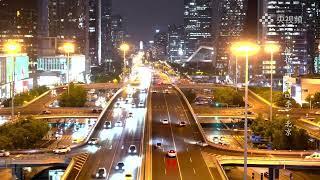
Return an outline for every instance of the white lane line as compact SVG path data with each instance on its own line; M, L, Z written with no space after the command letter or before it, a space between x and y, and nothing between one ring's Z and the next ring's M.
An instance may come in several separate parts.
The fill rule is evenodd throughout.
M186 151L189 152L189 148L187 146Z
M189 159L192 164L192 158L190 156L190 159Z
M196 173L196 171L193 167L193 171L195 175Z
M171 131L171 135L173 140L174 149L175 149L177 155L176 155L178 167L180 178L182 180L182 178L183 180L180 166L177 150L175 140L173 133L172 124L169 112L168 104L167 103L166 96L164 93L164 96L166 107L167 110L169 123Z

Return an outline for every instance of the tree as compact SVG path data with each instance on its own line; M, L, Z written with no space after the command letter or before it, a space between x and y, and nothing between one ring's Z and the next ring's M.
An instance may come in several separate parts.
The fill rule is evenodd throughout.
M275 100L276 105L283 107L286 107L290 101L291 106L290 104L290 107L293 107L297 108L301 107L290 95L288 92L284 92L280 97L276 97L276 102Z
M189 90L182 90L184 94L189 102L189 103L193 103L196 97L196 93L192 90L188 89Z
M316 92L315 94L309 94L306 99L307 102L310 102L311 100L312 107L316 108L320 108L320 92Z
M83 107L85 104L87 100L87 93L83 87L81 86L77 86L72 83L70 83L69 88L70 90L68 94L68 91L65 92L58 98L59 102L59 106L64 107Z

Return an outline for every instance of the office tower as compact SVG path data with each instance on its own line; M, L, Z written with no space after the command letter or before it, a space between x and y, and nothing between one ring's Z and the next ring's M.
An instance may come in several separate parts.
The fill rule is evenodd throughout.
M170 25L168 28L168 42L167 53L169 60L173 62L176 61L180 61L185 58L186 53L185 42L185 38L184 27L182 26Z
M162 60L166 59L167 53L167 42L168 44L167 33L165 32L161 32L158 30L156 30L156 34L154 36L154 56L156 59L157 60Z
M265 10L264 14L260 18L260 22L262 25L263 29L261 32L261 43L269 41L277 42L281 47L280 58L277 62L277 67L279 68L277 72L282 75L296 76L308 74L310 73L311 56L308 50L308 30L310 26L309 17L308 12L309 4L307 0L298 0L294 1L290 0L267 0L260 4L264 6L259 8Z
M215 66L217 75L226 76L229 70L228 68L233 60L230 50L231 43L240 39L240 38L243 33L246 20L247 8L247 0L214 0L213 5L214 3L213 16L213 38L214 44L216 48L216 61Z
M112 13L112 0L102 0L101 9L101 34L102 38L101 45L101 51L102 61L104 61L107 59L111 58L112 50L111 31L111 25L112 21L111 17Z
M200 45L205 45L212 46L212 1L210 0L184 0L184 24L186 35L186 55L188 56L192 55L193 51L194 53Z
M124 42L125 34L124 21L121 15L113 15L111 19L112 19L111 26L111 39L113 48L118 49L123 42Z

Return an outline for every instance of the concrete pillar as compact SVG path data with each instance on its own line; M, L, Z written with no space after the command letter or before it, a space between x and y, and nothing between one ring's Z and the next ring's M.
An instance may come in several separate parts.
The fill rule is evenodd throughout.
M274 180L279 179L279 169L275 168L271 168L270 166L269 171L269 180Z
M12 179L14 180L18 179L19 180L24 180L23 171L22 166L14 165L12 168Z

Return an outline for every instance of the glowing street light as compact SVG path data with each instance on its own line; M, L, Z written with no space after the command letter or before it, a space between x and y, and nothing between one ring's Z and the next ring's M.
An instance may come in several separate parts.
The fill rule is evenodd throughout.
M75 46L74 44L70 42L65 42L67 43L64 43L61 49L67 54L67 75L68 91L68 96L70 92L70 84L69 86L70 82L69 72L70 66L70 53L74 53L75 51Z
M273 71L274 65L273 67L274 62L273 57L274 57L274 53L278 52L280 49L279 45L275 43L271 42L270 42L266 44L264 50L266 51L264 52L270 53L271 58L270 59L270 68L271 66L270 71L270 121L272 121L273 111Z
M234 55L239 56L244 56L246 57L245 76L245 112L244 137L245 141L244 148L244 180L248 179L247 178L247 162L248 142L248 81L249 74L248 72L249 66L248 62L249 60L249 56L251 56L255 54L259 51L259 46L251 42L245 41L241 42L237 42L231 45L231 51Z
M124 73L126 72L126 53L129 49L129 45L125 43L124 43L120 45L120 50L123 51L123 55L124 59L123 58L124 64L123 74Z
M22 48L20 44L16 41L13 41L11 40L4 44L4 50L6 53L7 54L13 57L13 61L12 66L13 64L12 77L12 81L11 98L11 118L13 121L14 117L14 105L15 87L15 70L16 56L20 53Z

